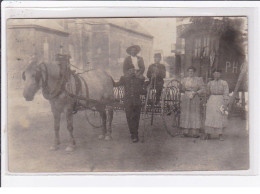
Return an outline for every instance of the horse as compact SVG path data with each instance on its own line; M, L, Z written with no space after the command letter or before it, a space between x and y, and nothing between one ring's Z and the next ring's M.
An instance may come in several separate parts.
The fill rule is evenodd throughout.
M70 136L69 144L66 148L66 151L73 151L75 148L75 140L73 134L73 114L75 110L75 107L82 107L86 109L94 109L99 112L102 123L102 133L98 138L100 139L111 140L111 134L112 132L111 125L113 118L113 111L111 108L107 111L105 106L114 100L113 85L113 79L104 71L96 69L83 73L79 75L74 73L70 70L69 65L64 63L64 62L51 64L32 62L29 65L22 74L22 77L25 83L23 94L26 101L32 101L36 93L41 89L44 97L49 101L54 120L54 130L55 134L54 145L49 148L56 151L59 147L60 141L59 133L61 116L62 112L66 114L67 126ZM108 121L108 127L106 126Z

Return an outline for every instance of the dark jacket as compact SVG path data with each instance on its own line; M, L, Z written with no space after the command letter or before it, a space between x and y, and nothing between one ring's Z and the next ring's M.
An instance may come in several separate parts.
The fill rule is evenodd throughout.
M124 102L126 106L137 105L141 105L140 95L146 94L143 88L144 80L145 79L140 79L135 76L130 77L126 76L121 76L120 80L119 81L114 83L114 86L124 86L125 93L124 98Z
M166 77L166 70L165 65L161 64L157 64L157 71L156 68L156 64L151 64L149 67L147 72L147 76L151 82L152 75L156 73L156 82L159 83L164 83L163 79Z
M127 71L132 68L134 68L134 66L132 62L131 56L127 56L124 61L123 68L123 72L125 76L127 72ZM142 57L138 56L137 55L137 59L139 68L138 72L139 71L141 75L143 74L145 70L144 61Z

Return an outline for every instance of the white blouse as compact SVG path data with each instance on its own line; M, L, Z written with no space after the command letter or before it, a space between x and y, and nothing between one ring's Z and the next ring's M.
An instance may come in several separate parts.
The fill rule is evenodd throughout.
M138 61L137 57L135 57L131 56L132 63L137 71L137 69L139 69L138 65Z

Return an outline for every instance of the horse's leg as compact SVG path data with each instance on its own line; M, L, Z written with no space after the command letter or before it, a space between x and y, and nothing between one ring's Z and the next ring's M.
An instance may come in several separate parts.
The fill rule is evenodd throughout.
M52 145L50 149L53 150L57 150L58 148L59 143L60 145L60 141L59 132L60 126L61 112L57 110L53 110L52 112L53 112L54 120L54 124L55 138L54 143L53 147Z
M113 113L113 109L112 107L108 107L108 110L106 111L108 126L107 125L107 130L105 139L107 140L111 140L112 136L111 138L112 131L112 129L111 125L112 127Z
M102 122L102 132L101 136L100 134L98 138L100 139L104 139L106 134L106 122L107 118L105 109L102 105L102 107L98 106L100 107L96 107L100 115Z
M73 151L75 147L75 142L73 134L73 110L72 108L68 108L66 111L66 112L67 128L70 134L70 139L69 144L66 149L66 151Z

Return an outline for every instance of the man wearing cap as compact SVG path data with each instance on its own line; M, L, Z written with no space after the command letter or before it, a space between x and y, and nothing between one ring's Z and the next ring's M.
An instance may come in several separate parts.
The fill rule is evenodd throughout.
M120 78L119 82L115 82L113 86L124 86L125 93L124 98L124 103L127 121L129 129L133 143L137 143L139 141L138 134L139 123L141 110L141 102L140 95L144 94L145 92L143 89L144 79L141 79L137 77L136 71L134 67L130 67L127 71L125 75Z
M140 46L136 45L135 45L128 47L126 50L127 54L129 54L130 55L126 57L123 66L123 71L124 75L126 75L129 69L134 68L137 76L138 77L142 79L144 79L144 78L143 74L145 70L144 61L142 57L136 55L140 52L141 49Z
M149 86L156 89L156 104L158 104L160 100L160 98L164 83L164 79L166 75L166 69L164 65L160 63L161 59L161 55L160 53L156 53L155 55L154 53L154 61L155 63L150 65L147 72L147 76L149 79L148 85L149 84L151 85Z

